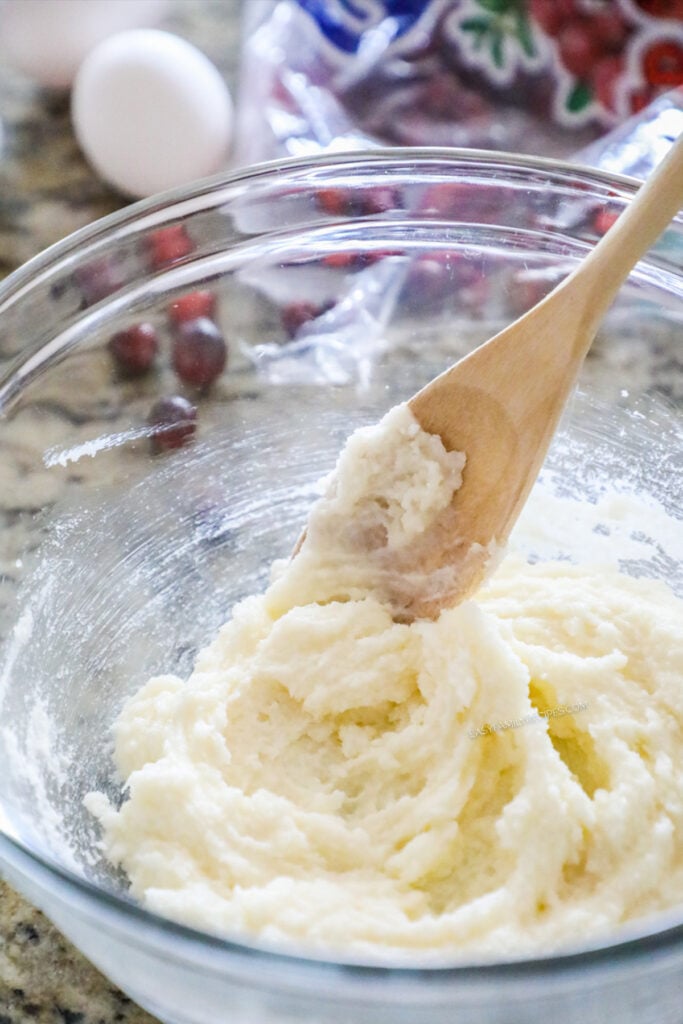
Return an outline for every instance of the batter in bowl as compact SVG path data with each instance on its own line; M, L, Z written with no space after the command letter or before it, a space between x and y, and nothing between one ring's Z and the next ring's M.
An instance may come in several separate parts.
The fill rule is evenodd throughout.
M574 943L683 900L683 794L679 783L683 745L683 603L662 583L560 563L530 564L508 555L474 599L442 613L436 621L395 622L389 602L391 553L404 551L446 506L459 486L465 458L421 430L406 406L399 406L377 426L353 434L310 519L302 547L294 559L275 567L270 589L239 604L214 641L200 653L190 680L157 676L127 702L115 726L116 761L127 788L119 810L92 793L86 803L102 822L106 857L126 870L134 895L150 909L202 929L411 959L436 952L508 957Z

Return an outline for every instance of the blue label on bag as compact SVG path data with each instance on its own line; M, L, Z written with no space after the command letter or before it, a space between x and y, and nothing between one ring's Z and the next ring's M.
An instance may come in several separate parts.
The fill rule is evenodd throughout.
M366 34L381 26L385 47L393 40L401 38L413 28L431 4L433 0L297 0L298 5L312 17L327 40L338 50L346 54L356 54L360 44Z

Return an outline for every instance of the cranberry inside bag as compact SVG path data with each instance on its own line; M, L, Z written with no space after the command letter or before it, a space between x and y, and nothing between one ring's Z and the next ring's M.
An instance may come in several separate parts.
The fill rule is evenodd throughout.
M564 158L644 178L683 127L683 0L263 0L245 5L244 40L236 155L238 163L396 145L466 147ZM396 305L418 318L440 306L450 317L465 309L469 316L509 322L558 284L559 277L523 271L514 281L481 269L461 244L416 256L405 248L398 221L414 214L460 225L506 223L515 199L466 179L396 190L385 173L369 184L347 171L341 183L319 168L320 187L314 192L314 220L338 232L338 248L323 260L325 270L307 276L286 267L256 268L246 284L280 310L281 335L249 347L248 354L268 376L289 379L364 380L383 349L386 326ZM554 197L536 207L519 229L535 231L563 222L592 242L609 228L616 215L606 202L588 199L560 205ZM376 222L396 222L396 243L358 254L346 244L341 224L363 217L368 238ZM260 218L258 202L245 197L243 229ZM295 195L284 197L277 212L286 224L288 205L298 201Z
M373 144L459 146L567 157L640 111L662 92L683 84L683 0L279 0L245 4L244 52L238 149L240 163L330 149L366 147Z

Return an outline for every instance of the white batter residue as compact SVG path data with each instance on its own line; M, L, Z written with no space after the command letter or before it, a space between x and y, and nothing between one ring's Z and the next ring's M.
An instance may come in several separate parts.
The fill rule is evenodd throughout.
M361 554L370 537L399 548L410 543L450 501L461 480L464 458L422 432L403 406L376 428L353 436L312 517L300 554L279 570L268 592L242 601L214 641L199 655L191 678L156 677L126 703L115 728L117 762L125 784L125 800L118 811L99 793L86 800L102 823L107 857L126 869L135 896L156 912L208 930L401 956L470 952L506 957L574 942L681 901L683 894L683 791L679 782L683 742L683 604L661 583L558 563L527 564L510 555L475 598L431 621L397 624Z

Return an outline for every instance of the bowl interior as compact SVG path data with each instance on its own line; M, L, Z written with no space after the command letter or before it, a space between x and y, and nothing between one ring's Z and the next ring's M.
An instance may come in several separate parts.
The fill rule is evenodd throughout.
M351 429L371 422L529 307L561 279L596 239L595 210L619 211L633 190L628 184L545 166L503 167L498 157L458 163L342 160L324 167L293 164L286 173L261 172L246 186L242 179L158 209L147 206L49 259L0 300L0 350L7 359L0 388L0 596L0 827L27 847L125 897L125 882L101 860L96 825L82 803L93 788L121 797L113 766L111 727L124 699L154 673L189 674L196 651L227 618L235 601L264 587L272 559L288 556L319 486ZM683 314L683 224L630 277L599 335L514 541L526 557L609 562L632 574L661 578L683 595L682 501L683 435L680 335ZM174 299L196 289L212 290L230 353L228 369L207 393L197 395L178 382L172 366L169 310ZM197 439L177 452L151 455L147 415L158 396L182 392L198 403ZM107 347L112 334L141 321L153 323L163 341L155 370L137 381L119 376ZM166 232L191 241L188 251L165 263L154 256ZM316 313L291 329L292 308ZM330 211L333 188L346 200ZM27 343L17 356L19 331Z

